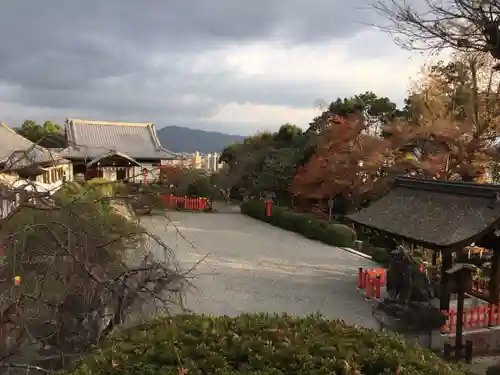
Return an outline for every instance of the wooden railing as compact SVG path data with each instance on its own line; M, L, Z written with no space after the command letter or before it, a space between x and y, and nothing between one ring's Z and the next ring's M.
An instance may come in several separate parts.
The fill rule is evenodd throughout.
M162 195L160 197L165 204L166 209L173 209L180 208L193 211L202 211L210 209L213 209L213 201L207 198L197 197L180 197L172 195Z

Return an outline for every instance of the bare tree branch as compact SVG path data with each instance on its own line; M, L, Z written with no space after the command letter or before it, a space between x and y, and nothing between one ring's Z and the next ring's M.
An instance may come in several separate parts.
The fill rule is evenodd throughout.
M7 162L0 163L0 173L13 176L13 181L0 180L0 202L12 203L12 209L0 221L0 371L51 372L68 366L91 346L97 344L116 328L131 321L143 307L152 308L156 306L167 314L174 306L183 310L184 289L191 286L189 275L194 268L182 271L173 251L157 236L149 232L127 214L130 200L145 199L152 203L157 198L154 194L143 191L132 191L121 183L113 181L83 186L74 182L67 182L57 191L39 191L36 183L15 176L20 167L25 168L30 165L39 165L31 157L36 146L31 149L11 156ZM20 285L15 285L18 276L22 279Z
M388 25L377 25L380 29L392 35L396 43L405 49L438 51L448 48L458 51L487 53L496 59L500 59L500 2L496 0L428 0L416 1L412 3L404 0L376 0L373 8L389 20Z

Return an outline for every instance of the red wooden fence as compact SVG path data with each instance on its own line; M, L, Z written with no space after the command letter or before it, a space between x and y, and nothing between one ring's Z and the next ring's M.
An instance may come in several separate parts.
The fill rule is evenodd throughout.
M500 326L500 305L481 304L483 305L473 306L464 309L463 325L464 329L473 329L497 326ZM447 319L446 324L442 327L441 332L443 334L450 334L454 333L456 322L456 313L455 309L451 309L448 311L441 311Z
M366 270L362 268L359 268L357 279L357 287L359 290L363 290L367 299L375 298L380 300L381 296L381 286L385 286L385 277L386 279L385 269L378 268L374 269Z
M500 326L500 305L495 305L484 303L476 306L471 306L468 308L464 308L463 326L465 330L483 328L487 327ZM367 269L359 268L357 276L357 289L363 291L367 299L381 299L381 287L386 284L386 280L385 270L377 268L373 269ZM456 326L456 309L451 309L448 311L441 311L446 318L446 323L442 326L441 331L442 335L453 334ZM480 291L486 289L486 281L482 279L476 279L473 283L473 291Z
M166 209L175 209L179 207L185 209L193 211L202 211L206 209L213 209L213 201L207 198L197 197L181 197L170 195L164 195L159 197L164 201Z

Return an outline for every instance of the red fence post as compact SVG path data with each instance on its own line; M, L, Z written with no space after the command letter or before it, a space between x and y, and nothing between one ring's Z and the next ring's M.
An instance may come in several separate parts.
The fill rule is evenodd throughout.
M445 316L446 320L445 324L441 327L441 333L442 335L451 334L454 332L455 326L455 319L456 313L454 309L450 309L450 311L442 310L441 313Z
M384 286L386 281L385 278L386 278L385 269L381 268L383 269L380 269L380 276L381 282L381 286Z
M363 284L362 283L362 288L365 289L369 281L370 275L369 277L369 272L366 270L363 271L363 276L362 280Z
M471 306L469 312L470 313L469 320L469 327L472 328L474 327L475 321L475 312L476 310L474 306Z
M374 290L375 288L375 298L380 299L381 295L381 279L380 275L377 275L374 281L375 281Z
M487 313L488 311L487 320L487 324L489 327L494 326L495 318L495 306L491 304L490 303L487 307Z
M266 201L267 207L267 216L270 217L271 215L271 206L272 200L268 200Z
M373 284L373 279L368 275L367 280L366 278L365 293L365 297L366 299L370 299L373 297L374 291Z
M476 326L480 326L482 322L483 312L484 309L483 306L479 305L477 308L476 320L475 322Z

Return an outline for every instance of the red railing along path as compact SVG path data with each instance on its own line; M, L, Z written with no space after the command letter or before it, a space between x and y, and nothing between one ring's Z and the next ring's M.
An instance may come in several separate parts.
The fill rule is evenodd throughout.
M479 305L464 308L463 325L464 329L475 329L500 326L500 304L496 305L484 303ZM357 278L357 289L364 292L365 298L370 299L380 299L381 293L381 287L386 284L386 278L385 269L378 268L370 269L359 268ZM457 314L455 309L449 309L449 311L441 311L446 318L446 322L441 328L441 334L446 335L455 333L456 323L456 318ZM486 285L484 280L474 280L473 290L484 290ZM425 271L422 267L420 271Z
M357 287L359 290L363 290L366 298L370 299L374 298L379 299L381 298L381 287L385 285L386 279L385 269L379 268L371 269L367 270L360 267L358 271L357 282Z
M164 201L166 209L175 209L179 207L189 210L194 211L200 211L213 208L213 201L207 198L199 197L182 197L170 195L164 195L159 197Z
M473 306L464 309L463 325L464 329L474 329L498 326L500 326L500 305L482 304L483 305ZM456 326L456 313L455 309L451 309L448 311L441 311L446 318L446 322L441 329L441 334L453 334Z

